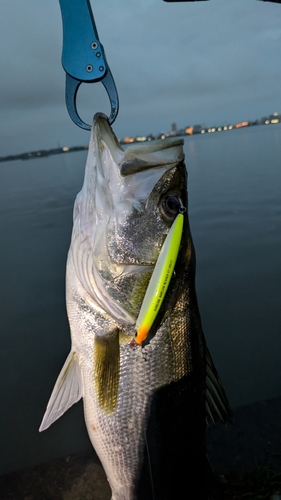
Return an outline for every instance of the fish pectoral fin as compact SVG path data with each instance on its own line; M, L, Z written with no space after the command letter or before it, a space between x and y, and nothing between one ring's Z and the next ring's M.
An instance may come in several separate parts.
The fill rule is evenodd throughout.
M64 414L74 403L78 402L83 395L81 374L77 356L76 353L71 351L66 360L56 382L50 398L39 430L40 432L45 430L54 422Z
M119 331L116 329L109 338L96 337L94 347L94 381L99 405L105 413L110 414L114 412L117 403L120 369L120 356Z
M232 412L227 399L225 392L214 364L209 351L206 347L206 423L208 427L211 423L215 423L219 421L224 423L228 420L231 421L232 417Z

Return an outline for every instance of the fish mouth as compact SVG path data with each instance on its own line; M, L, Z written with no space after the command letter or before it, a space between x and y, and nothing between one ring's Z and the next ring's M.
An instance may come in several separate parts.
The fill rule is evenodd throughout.
M139 173L148 170L152 168L172 166L184 160L182 148L184 143L183 139L170 137L164 139L142 142L141 146L138 144L132 144L124 149L121 145L114 132L109 124L107 116L101 112L94 115L93 136L95 142L98 147L100 158L104 150L105 144L110 151L114 161L119 167L119 172L122 177Z
M74 222L72 240L72 254L77 275L84 288L97 304L119 323L133 325L138 315L139 303L147 285L169 226L162 217L157 204L162 190L168 188L175 174L177 164L183 161L183 140L174 138L132 145L126 148L122 147L108 122L107 116L99 112L94 117L83 186L81 191L77 196L74 212ZM152 219L152 227L147 223Z
M92 133L92 138L95 144L97 145L100 157L103 152L106 145L112 154L114 161L118 164L124 153L124 150L121 145L111 127L108 121L108 117L103 113L99 112L94 115L94 119Z

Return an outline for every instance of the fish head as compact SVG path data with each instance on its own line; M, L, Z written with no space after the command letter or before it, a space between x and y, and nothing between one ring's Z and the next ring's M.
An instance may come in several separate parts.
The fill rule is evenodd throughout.
M144 294L162 246L172 224L178 213L186 211L187 201L187 177L183 152L183 140L176 138L170 138L129 146L126 150L122 148L108 123L107 116L98 113L94 119L83 187L76 200L74 212L74 226L72 240L74 262L77 276L89 294L118 321L123 321L133 324L138 314Z

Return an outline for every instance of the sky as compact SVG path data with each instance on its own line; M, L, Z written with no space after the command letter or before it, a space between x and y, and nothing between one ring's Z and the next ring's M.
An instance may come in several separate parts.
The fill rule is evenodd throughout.
M253 120L281 110L281 5L254 0L211 0L207 2L193 2L167 3L161 0L92 0L91 4L101 43L104 47L117 88L120 102L119 114L113 126L118 137L154 134L171 129L173 121L180 128L196 124L215 126L247 120ZM61 64L62 40L62 26L59 0L1 0L0 33L0 156L56 147L88 144L89 133L78 128L69 118L65 104L65 74ZM78 111L83 120L90 123L95 112L110 113L109 101L102 84L82 84L79 90L77 100Z

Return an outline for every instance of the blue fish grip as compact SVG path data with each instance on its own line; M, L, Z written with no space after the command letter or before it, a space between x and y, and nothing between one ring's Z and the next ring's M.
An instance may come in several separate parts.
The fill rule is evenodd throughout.
M118 96L114 80L108 65L103 47L100 42L89 0L59 0L61 11L63 27L63 36L62 65L66 73L66 105L71 119L80 127L87 130L91 130L91 126L83 122L78 114L76 104L76 94L81 83L90 83L101 82L104 86L107 92L111 106L111 113L109 119L110 125L115 120L118 112L119 106Z

